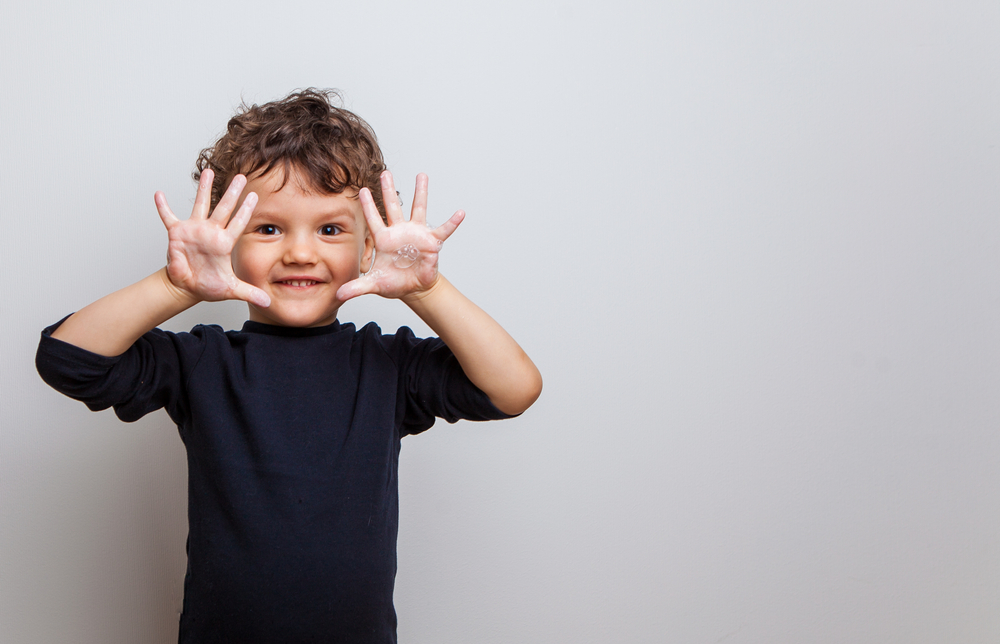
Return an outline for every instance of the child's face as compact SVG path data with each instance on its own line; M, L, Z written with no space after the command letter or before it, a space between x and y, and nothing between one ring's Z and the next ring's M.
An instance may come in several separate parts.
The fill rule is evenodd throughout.
M264 290L272 300L268 309L249 304L250 320L282 326L307 327L327 325L334 321L341 303L335 295L341 285L359 276L361 263L370 261L373 245L357 195L351 191L329 195L304 190L294 171L283 188L278 189L284 176L282 169L248 180L240 201L251 191L257 193L259 200L251 218L232 253L233 270L238 278Z

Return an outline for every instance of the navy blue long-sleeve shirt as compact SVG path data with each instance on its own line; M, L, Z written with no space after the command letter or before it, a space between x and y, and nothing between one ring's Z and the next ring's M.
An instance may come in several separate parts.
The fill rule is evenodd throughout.
M437 418L482 420L507 418L469 381L448 348L437 338L419 340L404 326L394 335L383 335L374 323L357 330L350 324L311 328L280 327L247 321L241 331L225 332L218 326L197 326L189 334L151 330L119 357L100 356L50 337L57 324L44 330L36 358L38 371L49 385L97 410L113 407L121 420L132 421L163 407L179 428L188 459L188 566L179 638L181 643L396 642L396 618L392 602L398 522L398 458L401 436L427 430Z

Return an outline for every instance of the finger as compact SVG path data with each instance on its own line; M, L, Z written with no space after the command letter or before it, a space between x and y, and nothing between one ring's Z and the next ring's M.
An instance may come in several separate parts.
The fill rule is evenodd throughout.
M364 277L360 277L341 285L336 294L337 299L343 303L350 299L363 295L377 292L375 281Z
M465 217L465 212L461 210L454 212L451 218L432 231L432 234L441 242L443 242L451 236L451 235L463 221Z
M359 193L359 197L362 207L369 229L373 236L384 229L385 225L374 201L371 193L368 188L362 188Z
M387 169L380 176L382 195L389 226L403 221L402 211L397 197L392 175Z
M209 216L211 201L211 191L214 179L214 172L210 169L205 169L201 174L191 218L207 219Z
M233 296L237 299L249 302L250 303L265 308L269 307L271 302L268 294L261 289L245 282L236 279L236 283L233 289Z
M157 191L154 195L154 201L159 215L168 232L179 220L172 212L167 203L165 195L162 191Z
M244 231L256 205L258 200L256 193L251 192L247 194L242 205L227 226L226 229L234 239Z
M246 184L246 179L244 175L239 174L234 177L227 190L211 215L210 219L221 222L224 224L229 221L230 216L237 203L242 191Z
M411 221L423 224L426 224L426 211L428 195L428 176L423 173L419 173L416 178L416 182L413 205L411 209Z

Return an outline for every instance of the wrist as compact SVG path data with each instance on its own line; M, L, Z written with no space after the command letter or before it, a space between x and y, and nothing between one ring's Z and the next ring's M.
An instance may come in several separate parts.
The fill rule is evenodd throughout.
M426 288L419 291L413 292L405 295L400 298L403 302L412 308L415 306L419 307L421 303L429 298L433 298L437 292L439 292L447 281L439 272L435 277L434 281Z
M182 288L173 283L169 276L167 268L164 267L157 272L158 276L166 293L180 306L186 309L200 302L201 298Z

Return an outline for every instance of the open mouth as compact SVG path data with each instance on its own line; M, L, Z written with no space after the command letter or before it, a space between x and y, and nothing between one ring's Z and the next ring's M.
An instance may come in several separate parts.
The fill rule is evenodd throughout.
M277 282L283 285L297 287L306 287L315 285L321 283L315 280L299 279L293 279L289 280L282 280Z

